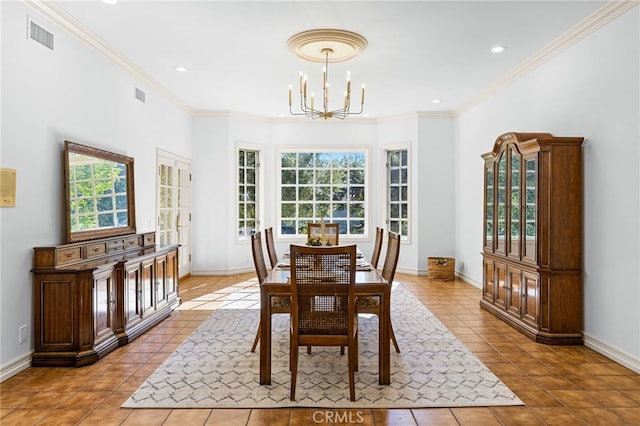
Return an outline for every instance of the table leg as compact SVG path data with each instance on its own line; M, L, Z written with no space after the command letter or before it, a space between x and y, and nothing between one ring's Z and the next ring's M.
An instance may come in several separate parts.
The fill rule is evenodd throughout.
M261 300L260 319L261 323L260 332L261 333L259 347L260 345L260 385L271 385L271 311L270 294L261 286Z
M379 334L379 385L386 385L390 384L390 333L389 329L390 319L390 289L386 289L383 294L380 295L381 301L380 305Z

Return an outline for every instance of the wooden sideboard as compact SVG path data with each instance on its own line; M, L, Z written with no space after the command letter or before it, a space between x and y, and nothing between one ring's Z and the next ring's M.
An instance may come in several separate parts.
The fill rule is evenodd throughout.
M156 247L154 232L99 239L77 243L34 248L33 289L33 298L35 349L32 359L32 366L80 366L92 363L116 348L128 343L169 315L178 304L178 246Z

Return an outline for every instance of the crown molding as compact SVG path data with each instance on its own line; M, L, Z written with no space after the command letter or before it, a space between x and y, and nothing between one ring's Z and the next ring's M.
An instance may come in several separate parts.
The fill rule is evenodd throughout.
M147 86L151 88L183 110L191 114L192 110L188 105L172 92L154 79L141 68L134 64L127 58L112 48L102 39L58 6L53 1L33 0L22 0L23 3L60 27L65 31L103 55L108 59L125 70Z
M472 99L454 112L455 115L465 112L493 95L528 73L532 71L573 45L639 4L640 0L611 0L543 48L521 63Z
M607 3L539 51L505 74L505 75L455 111L429 112L418 112L410 114L402 114L376 119L381 121L413 117L454 117L466 111L480 103L573 45L639 4L640 0L609 0ZM196 117L206 116L211 117L238 117L264 121L284 120L280 118L259 117L255 115L229 111L195 111L170 90L160 84L142 69L133 63L127 58L112 48L103 40L82 24L51 1L41 0L20 0L26 5L54 23L79 40L103 55L149 87L173 103L181 109Z

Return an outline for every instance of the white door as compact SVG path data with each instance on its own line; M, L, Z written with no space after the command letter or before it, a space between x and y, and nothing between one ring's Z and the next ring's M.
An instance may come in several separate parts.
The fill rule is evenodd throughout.
M179 278L190 274L191 254L190 250L191 238L191 161L163 151L158 150L157 208L158 224L157 232L159 246L179 244L178 258L179 262Z

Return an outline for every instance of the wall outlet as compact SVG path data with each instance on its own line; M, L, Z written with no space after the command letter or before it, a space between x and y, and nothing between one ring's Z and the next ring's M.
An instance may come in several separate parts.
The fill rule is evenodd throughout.
M463 271L464 269L464 262L460 262L460 271Z
M28 325L24 325L19 328L19 343L23 343L27 342L28 338Z

